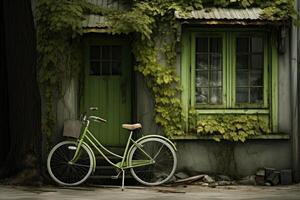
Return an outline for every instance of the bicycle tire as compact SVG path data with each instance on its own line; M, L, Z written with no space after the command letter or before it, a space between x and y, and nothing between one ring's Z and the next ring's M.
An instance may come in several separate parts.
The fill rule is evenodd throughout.
M93 170L93 154L88 147L84 144L82 144L78 157L77 161L71 165L69 162L73 157L75 153L77 147L77 143L73 141L63 141L54 146L50 152L48 156L47 163L47 168L50 175L53 180L57 183L61 185L68 186L74 186L78 185L82 183L89 177Z
M142 140L138 143L144 151L148 154L155 160L154 164L138 167L134 167L130 169L132 176L139 182L145 185L151 186L160 185L170 180L174 174L177 166L177 159L175 151L173 147L169 143L162 139L158 138L147 138ZM134 160L143 160L148 159L142 151L135 145L129 153L128 161L130 166L134 165L133 164Z

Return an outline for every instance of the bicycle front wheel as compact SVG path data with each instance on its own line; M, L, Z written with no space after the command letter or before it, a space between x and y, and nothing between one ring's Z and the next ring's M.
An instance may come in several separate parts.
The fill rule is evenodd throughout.
M128 161L130 166L133 166L131 169L132 176L139 182L145 185L153 186L162 184L168 182L175 172L177 165L177 159L175 151L173 147L169 143L162 139L158 138L148 138L140 141L138 144L141 149L136 146L130 151ZM152 164L141 166L134 166L134 165L140 161L150 161L149 155L155 162Z
M47 163L47 168L50 175L52 179L56 182L61 185L70 186L74 186L78 185L82 183L89 177L92 172L93 168L93 154L86 145L82 144L79 151L78 158L73 163L69 162L73 157L76 151L77 147L77 143L73 141L64 141L57 144L50 152L48 156Z

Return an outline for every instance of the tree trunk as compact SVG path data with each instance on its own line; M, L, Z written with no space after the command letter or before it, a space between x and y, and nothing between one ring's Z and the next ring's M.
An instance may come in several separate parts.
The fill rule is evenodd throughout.
M2 19L4 23L4 37L0 37L5 40L4 44L0 47L4 49L5 60L3 58L4 66L1 70L1 87L7 88L1 108L9 112L4 117L8 120L1 128L6 127L6 131L1 134L9 146L9 151L1 171L0 177L10 177L14 175L16 182L23 183L31 183L33 178L38 180L39 174L39 170L41 159L41 103L36 74L36 36L30 0L21 1L13 0L5 0L1 2L2 6L3 15Z

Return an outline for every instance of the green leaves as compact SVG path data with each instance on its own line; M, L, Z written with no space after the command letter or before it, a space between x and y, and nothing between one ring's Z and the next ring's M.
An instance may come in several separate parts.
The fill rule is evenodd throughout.
M214 135L213 139L216 141L220 141L221 139L233 141L239 141L243 142L250 136L265 134L270 133L267 122L262 119L258 116L254 115L238 115L228 114L226 115L212 115L202 119L197 119L196 126L194 121L192 121L190 132L200 135ZM197 117L194 110L190 111L191 116L189 119Z
M37 23L37 40L38 62L38 79L41 93L44 103L43 107L44 111L42 127L43 132L49 139L53 131L56 121L56 115L55 110L53 107L64 94L63 86L63 82L68 82L72 77L78 73L81 63L81 52L78 38L82 33L82 23L84 11L82 7L83 0L63 0L59 1L53 0L38 0L37 7L35 14L35 19Z

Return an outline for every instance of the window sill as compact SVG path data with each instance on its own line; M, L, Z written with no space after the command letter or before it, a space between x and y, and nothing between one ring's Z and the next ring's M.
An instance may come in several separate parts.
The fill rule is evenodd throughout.
M246 139L247 140L288 140L290 139L290 135L286 134L267 134L269 135L265 135L253 136ZM170 139L173 140L215 140L212 138L216 136L207 136L191 135L188 135L184 136L171 136ZM221 136L217 136L217 137L221 139Z
M205 109L196 109L196 112L199 114L269 114L269 110L267 109L222 109L216 110L218 109L213 110Z

